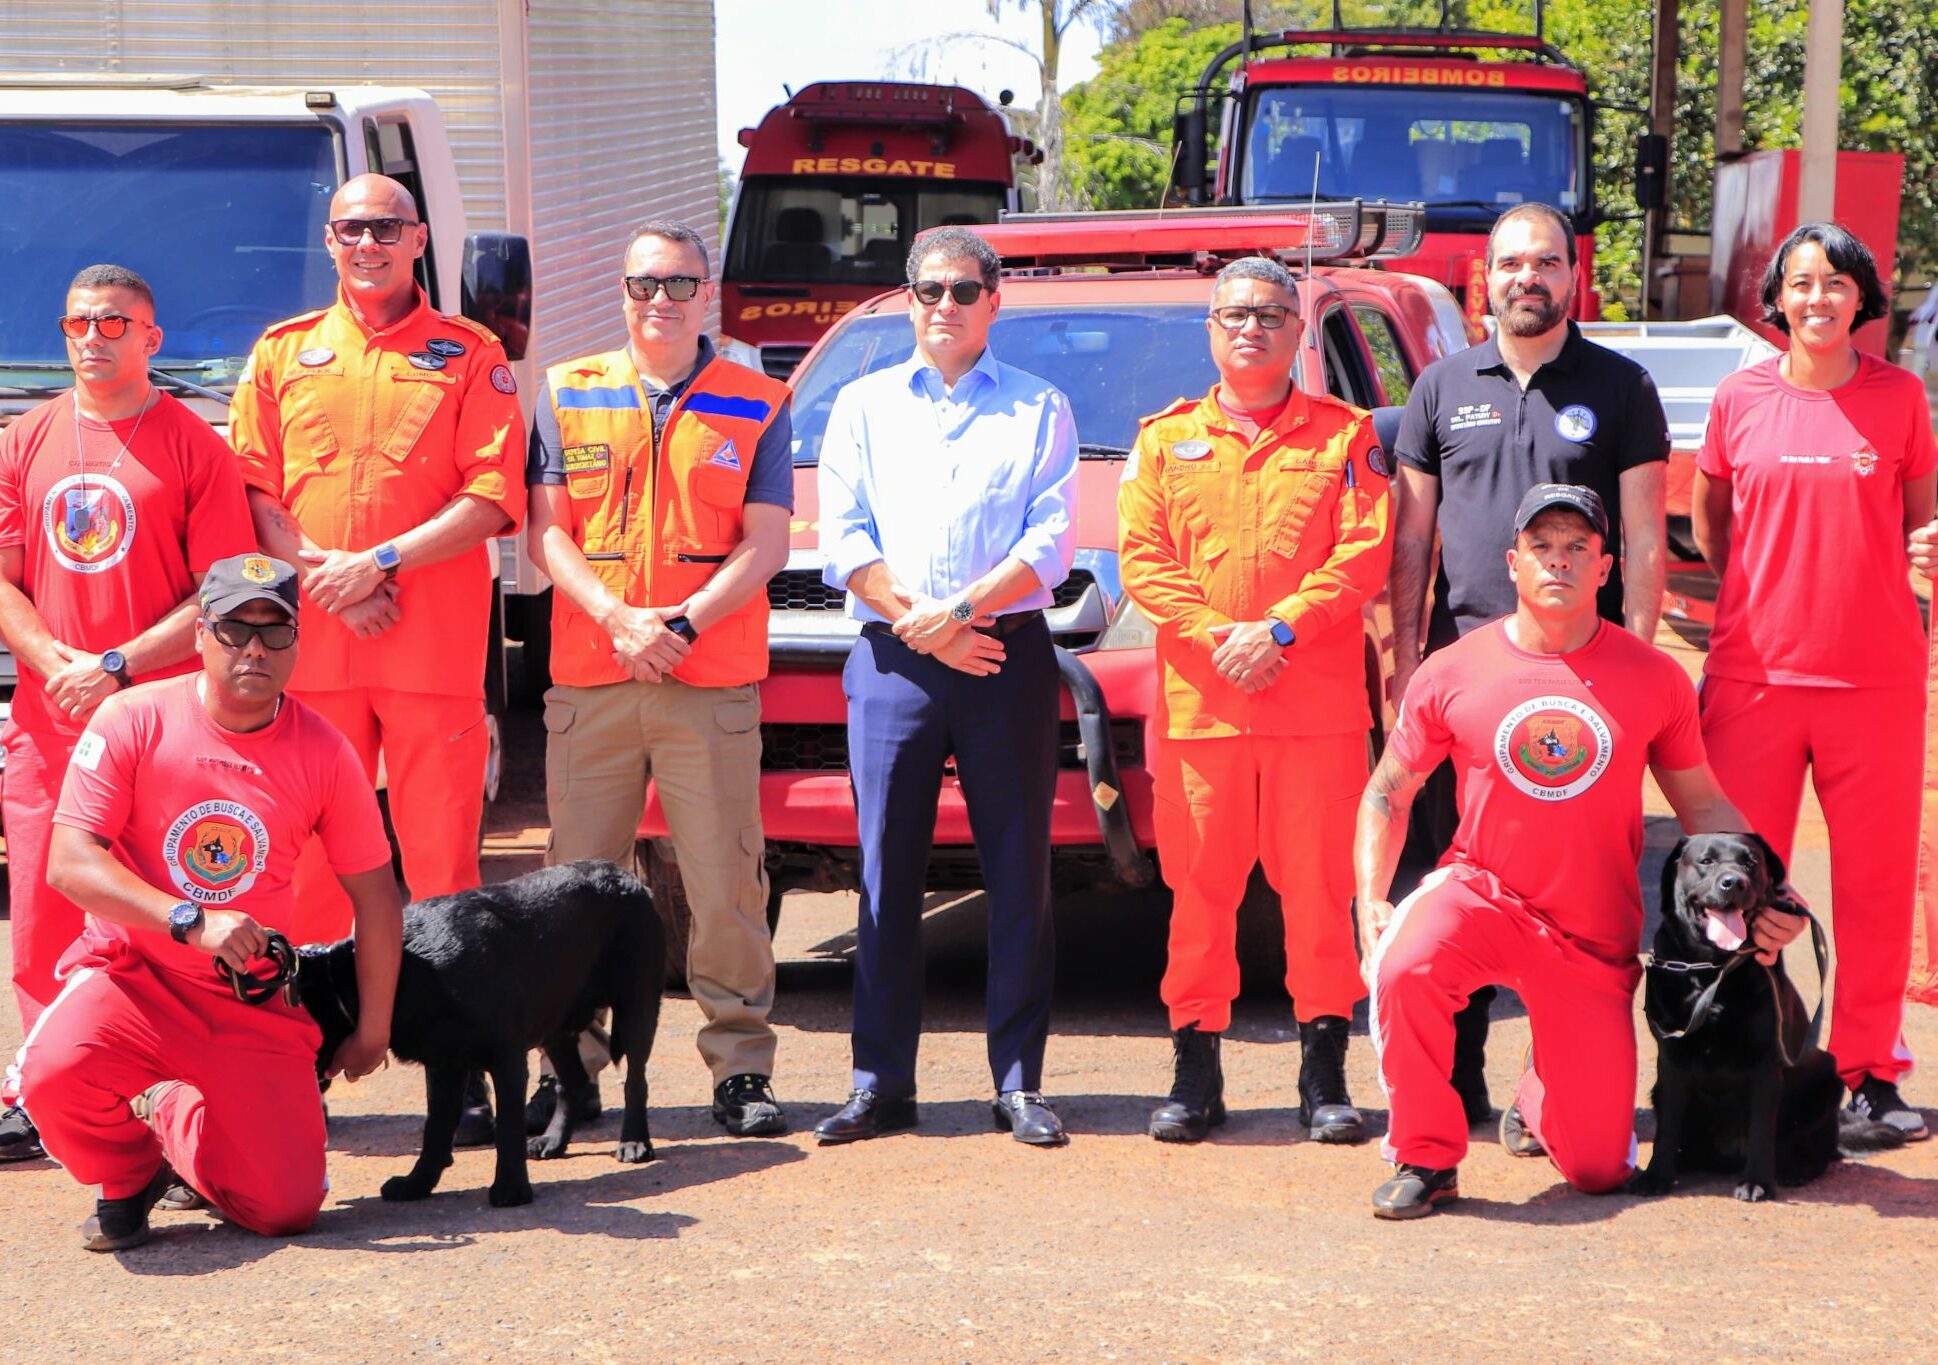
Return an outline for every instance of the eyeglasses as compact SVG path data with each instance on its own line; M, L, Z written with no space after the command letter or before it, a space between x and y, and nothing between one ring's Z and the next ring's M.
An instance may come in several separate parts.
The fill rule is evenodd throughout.
M87 336L91 327L99 332L102 339L111 341L121 339L126 333L130 325L150 326L147 322L117 314L93 317L81 315L63 315L59 320L60 329L67 338L80 341Z
M260 639L265 648L272 651L281 651L290 648L296 641L298 631L296 625L290 622L254 623L234 618L205 618L204 623L217 640L230 649L240 650L247 647L253 639Z
M1249 319L1256 318L1261 328L1268 330L1277 330L1284 327L1291 312L1288 307L1277 305L1262 305L1258 306L1234 306L1212 309L1209 315L1226 329L1233 332L1242 331Z
M378 245L393 245L400 241L406 227L418 225L416 220L389 217L373 219L333 219L328 225L337 242L344 246L357 246L367 230Z
M626 293L635 301L650 302L661 289L670 301L685 302L694 298L702 282L700 277L687 276L657 277L646 275L629 275L623 277Z
M958 305L969 306L977 302L986 287L979 280L960 280L948 285L932 280L920 280L912 283L909 287L916 299L925 306L932 307L938 305L946 292Z

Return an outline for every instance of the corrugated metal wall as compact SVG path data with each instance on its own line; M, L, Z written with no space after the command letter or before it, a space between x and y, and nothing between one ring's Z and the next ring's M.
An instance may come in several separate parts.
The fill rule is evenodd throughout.
M527 9L532 231L538 287L534 323L539 365L616 344L623 332L613 286L627 229L646 217L671 216L690 222L718 249L713 0L529 0ZM507 227L499 26L499 0L0 0L0 70L166 72L272 85L329 81L423 87L443 112L471 229Z
M529 16L533 209L538 290L535 325L548 359L619 345L624 335L615 288L623 246L633 227L647 218L670 217L686 222L706 237L718 262L717 162L712 0L533 0Z

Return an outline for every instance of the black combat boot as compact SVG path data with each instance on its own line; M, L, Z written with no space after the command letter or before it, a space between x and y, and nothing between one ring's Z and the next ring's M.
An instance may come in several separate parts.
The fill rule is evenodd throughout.
M1152 1113L1149 1128L1150 1136L1162 1142L1197 1142L1205 1138L1208 1128L1226 1122L1219 1034L1201 1032L1194 1023L1174 1032L1174 1082L1166 1102Z
M1299 1116L1313 1140L1330 1143L1355 1143L1365 1140L1364 1119L1352 1105L1345 1080L1344 1064L1351 1021L1340 1016L1326 1016L1299 1024L1302 1047L1302 1059L1298 1083L1300 1097Z

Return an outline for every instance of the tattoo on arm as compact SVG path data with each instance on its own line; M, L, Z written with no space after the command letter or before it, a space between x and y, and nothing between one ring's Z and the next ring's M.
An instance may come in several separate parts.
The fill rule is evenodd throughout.
M1408 808L1424 776L1413 772L1400 763L1390 748L1383 753L1370 779L1363 795L1363 803L1369 805L1384 816L1391 817L1394 805L1404 809Z

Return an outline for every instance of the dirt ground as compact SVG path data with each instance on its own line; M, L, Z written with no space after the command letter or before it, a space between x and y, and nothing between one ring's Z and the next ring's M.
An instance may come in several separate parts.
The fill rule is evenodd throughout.
M1573 1194L1545 1161L1515 1161L1477 1131L1457 1204L1420 1224L1375 1223L1367 1200L1387 1172L1376 1148L1308 1144L1296 1117L1297 1037L1281 991L1253 981L1225 1048L1232 1121L1201 1147L1162 1147L1144 1135L1149 1108L1168 1086L1169 1049L1155 985L1163 966L1161 898L1081 896L1060 907L1060 982L1046 1086L1074 1136L1066 1150L1030 1150L991 1130L982 1039L980 898L939 898L928 918L928 1000L919 1130L849 1147L819 1150L806 1130L846 1096L852 899L790 895L780 925L779 1088L795 1130L779 1140L729 1140L710 1122L691 1000L669 996L651 1074L655 1164L614 1165L615 1117L590 1130L562 1161L532 1165L538 1200L523 1210L489 1209L490 1153L464 1152L428 1203L386 1206L376 1190L415 1154L423 1082L406 1066L331 1092L331 1193L315 1230L296 1240L262 1240L194 1214L160 1215L151 1245L112 1257L81 1252L76 1231L93 1198L48 1162L1 1168L8 1360L48 1361L108 1350L148 1358L785 1360L832 1354L853 1359L1579 1359L1927 1356L1938 1280L1938 1142L1835 1168L1823 1181L1762 1207L1736 1203L1726 1179L1698 1178L1664 1201ZM488 877L534 866L543 837L535 715L515 724L511 789L494 814ZM1517 1004L1502 998L1489 1059L1496 1101L1506 1094L1528 1036ZM1813 904L1829 907L1822 823L1807 818L1794 872ZM1381 1132L1386 1119L1361 1016L1349 1059L1353 1093ZM1906 1030L1915 1053L1938 1054L1938 1011L1912 1006ZM1648 883L1674 832L1653 796ZM9 993L0 1008L0 1043L10 1054L20 1034ZM1920 1076L1906 1087L1913 1101L1938 1102L1938 1090ZM1807 999L1816 995L1807 956L1792 961Z

